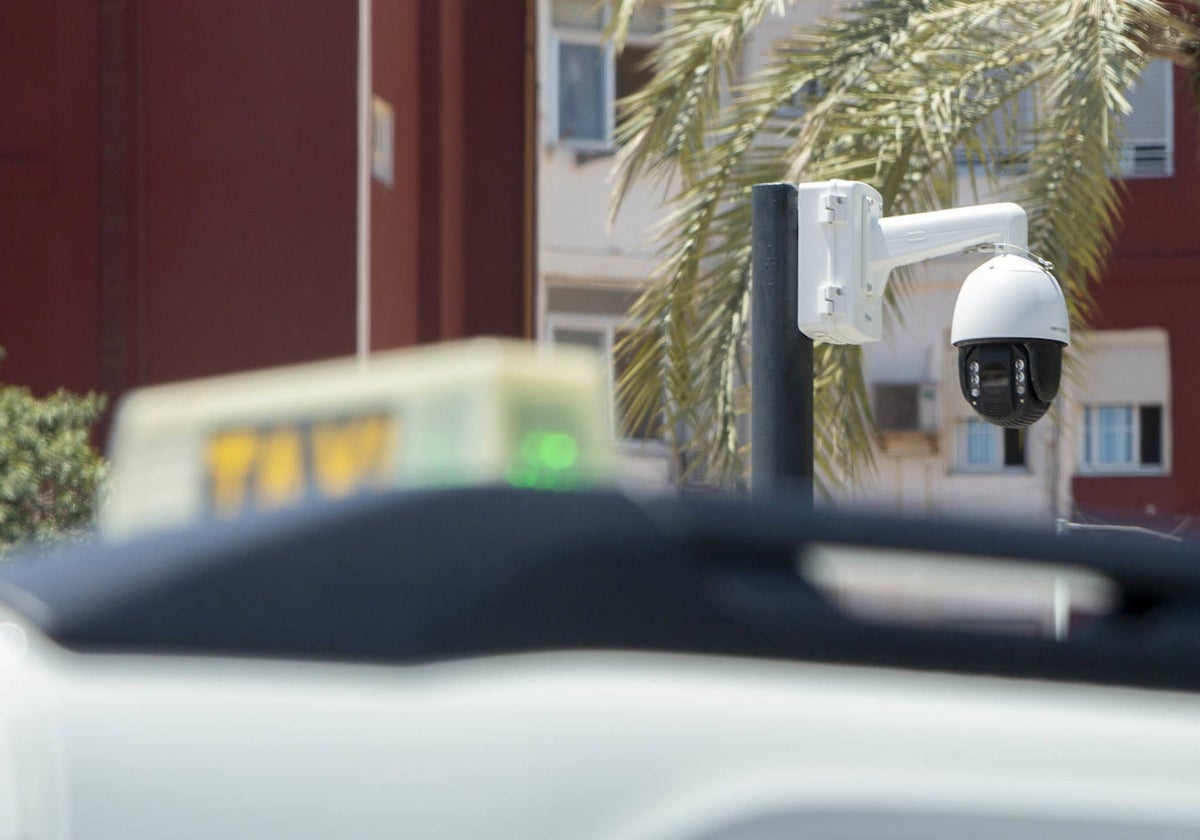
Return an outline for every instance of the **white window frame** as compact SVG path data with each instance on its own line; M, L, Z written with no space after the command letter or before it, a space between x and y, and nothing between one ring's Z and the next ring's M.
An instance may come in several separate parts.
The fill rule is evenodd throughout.
M620 422L617 412L614 351L618 332L630 329L631 325L627 319L602 315L589 315L566 312L547 312L545 316L544 342L552 346L556 344L555 335L558 330L574 330L598 333L602 338L602 346L606 361L606 377L609 397L608 404L610 427L617 442L623 447L641 451L665 449L666 445L662 439L641 439L624 437L621 433Z
M1028 438L1027 432L1023 464L1017 465L1009 465L1005 463L1005 429L978 417L963 417L954 424L955 446L955 473L980 474L1015 473L1026 474L1030 473ZM987 463L969 463L969 437L972 429L987 429L993 438L995 456Z
M601 29L594 29L554 24L553 19L553 0L544 0L544 19L548 21L549 28L545 106L549 143L583 151L610 152L615 150L616 107L616 74L617 56L611 44L605 41L604 34L611 12L611 5L607 3L603 6ZM598 139L562 137L559 111L560 47L564 44L571 44L600 47L602 51L603 71L602 89L603 137ZM648 34L630 31L625 40L626 45L647 48L655 46L660 38Z
M1104 475L1160 475L1169 474L1169 419L1168 406L1164 403L1121 403L1104 402L1100 403L1087 403L1080 406L1080 437L1078 459L1080 474L1093 476ZM1127 408L1131 410L1131 460L1127 462L1100 462L1088 459L1089 453L1099 453L1100 426L1089 422L1090 412L1102 408ZM1159 450L1159 463L1141 464L1141 407L1157 406L1160 411Z

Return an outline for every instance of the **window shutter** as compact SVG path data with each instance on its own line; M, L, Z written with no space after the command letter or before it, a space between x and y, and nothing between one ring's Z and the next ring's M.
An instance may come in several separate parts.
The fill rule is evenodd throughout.
M1166 60L1155 60L1147 64L1139 81L1127 94L1132 109L1125 122L1125 145L1122 158L1122 173L1128 177L1167 176L1173 173L1173 138L1172 65Z
M630 33L654 36L660 33L663 28L663 7L655 3L645 3L636 7L631 18L629 28Z
M555 26L570 27L600 31L604 26L604 7L593 0L555 0L552 4L552 21Z
M1082 402L1090 404L1165 404L1169 401L1170 383L1170 364L1167 335L1162 329L1131 331L1098 331L1089 335L1087 349L1078 353L1079 396Z

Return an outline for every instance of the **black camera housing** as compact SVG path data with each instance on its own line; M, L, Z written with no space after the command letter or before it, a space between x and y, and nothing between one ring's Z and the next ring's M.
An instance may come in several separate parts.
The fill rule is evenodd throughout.
M989 339L959 343L959 380L963 395L981 417L997 425L1008 428L1027 427L1044 416L1058 392L1061 377L1063 344L1055 341L1035 339Z

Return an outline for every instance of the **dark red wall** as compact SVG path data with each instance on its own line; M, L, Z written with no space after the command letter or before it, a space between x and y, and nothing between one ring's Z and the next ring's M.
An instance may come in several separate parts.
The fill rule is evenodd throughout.
M1095 326L1100 329L1164 328L1168 333L1171 370L1171 466L1169 475L1137 477L1076 477L1072 484L1076 504L1084 513L1144 516L1149 511L1166 525L1184 515L1200 515L1200 435L1195 434L1200 424L1200 333L1196 318L1200 310L1200 175L1197 165L1197 108L1185 73L1175 70L1175 177L1129 180L1121 228L1115 241L1110 268L1095 294L1098 312Z
M372 346L378 348L472 335L531 336L532 311L534 158L533 61L535 46L533 0L415 0L401 3L373 0L375 92L397 107L396 178L393 189L372 182Z
M140 384L352 353L357 335L357 155L358 3L353 0L216 0L204 3L162 3L145 0L0 0L0 289L0 343L10 351L0 378L45 389L101 389L115 397ZM533 269L533 0L372 0L374 88L396 110L395 184L371 186L372 343L377 349L479 333L529 335Z
M355 342L355 292L357 113L357 9L355 3L208 0L203 3L141 3L142 243L142 380L152 382L351 353Z
M396 347L416 342L421 337L422 309L420 301L419 256L423 217L420 201L423 169L434 163L422 154L422 103L431 97L427 85L428 70L422 68L421 34L422 6L417 2L388 2L373 0L372 25L374 34L372 48L374 92L396 109L394 181L390 189L372 178L371 193L372 232L371 257L373 280L371 292L371 334L374 347Z
M462 101L463 150L462 199L459 215L464 248L463 268L451 322L442 328L449 335L452 326L463 334L532 335L534 243L535 100L533 79L536 32L532 0L459 0L468 11L460 65L465 79ZM479 277L492 277L491 282L477 284ZM511 247L514 242L524 243L522 248Z
M5 0L0 3L0 285L0 345L7 349L7 358L0 366L0 381L31 385L40 392L63 386L79 390L97 386L98 233L96 223L98 197L97 114L97 4L61 0Z

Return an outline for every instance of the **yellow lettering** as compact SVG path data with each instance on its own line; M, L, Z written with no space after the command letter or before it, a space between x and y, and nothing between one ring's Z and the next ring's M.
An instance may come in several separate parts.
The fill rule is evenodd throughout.
M256 473L257 500L264 508L281 507L299 500L303 495L305 483L302 441L297 431L292 429L277 429L266 434L261 443Z
M369 475L376 486L381 486L390 481L394 469L393 460L393 442L392 425L382 416L365 418L361 421L362 435L360 450L362 454L365 473Z
M324 495L338 497L343 496L368 483L381 484L388 477L390 470L390 436L387 421L381 417L369 417L342 423L329 422L318 424L313 428L313 466L317 486Z
M327 496L340 497L350 493L358 480L354 437L352 428L337 423L322 423L313 428L313 464L316 481L321 493Z
M247 481L253 465L257 448L256 435L251 431L236 431L221 434L210 439L207 445L206 458L209 473L212 505L218 515L231 516L240 512L245 503Z

